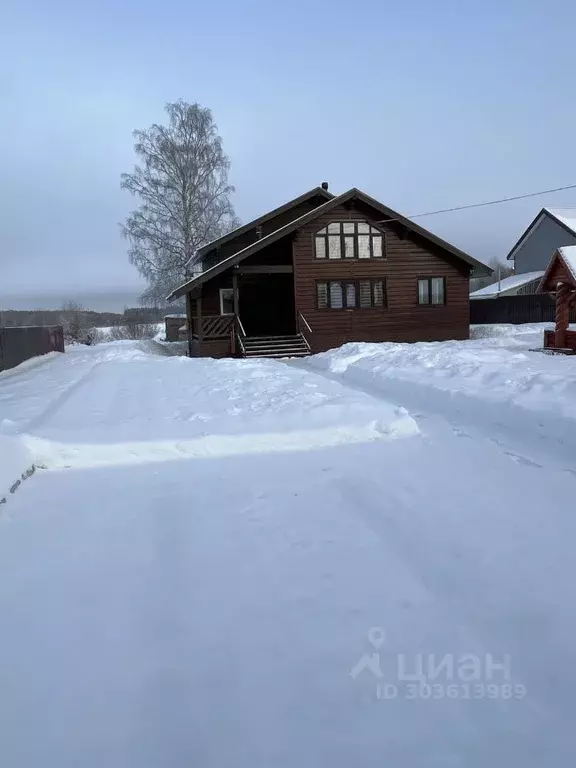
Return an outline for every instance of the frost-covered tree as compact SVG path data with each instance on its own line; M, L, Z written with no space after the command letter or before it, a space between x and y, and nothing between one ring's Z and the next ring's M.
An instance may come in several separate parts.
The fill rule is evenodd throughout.
M83 309L81 305L72 300L63 301L60 320L62 324L66 343L71 344L84 344L89 343L88 336L89 326L89 322L86 310Z
M152 303L162 303L167 294L191 273L191 264L199 247L238 225L230 199L233 188L228 182L229 163L210 110L181 100L165 105L169 120L168 126L154 124L148 129L135 131L135 150L140 162L131 174L122 174L121 186L140 199L140 206L127 217L122 231L130 243L129 258L149 284L143 298Z

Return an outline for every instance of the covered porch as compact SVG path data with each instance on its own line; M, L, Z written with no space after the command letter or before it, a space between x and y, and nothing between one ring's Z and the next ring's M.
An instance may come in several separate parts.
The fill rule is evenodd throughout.
M190 356L231 357L264 356L268 357L301 356L309 354L311 327L296 306L295 294L292 237L287 235L261 247L257 241L243 250L205 270L172 293L171 297L186 296L187 331Z
M293 265L252 264L234 266L228 271L198 287L195 291L187 294L187 322L190 356L237 357L264 356L268 357L301 356L309 354L311 327L295 306L293 274Z

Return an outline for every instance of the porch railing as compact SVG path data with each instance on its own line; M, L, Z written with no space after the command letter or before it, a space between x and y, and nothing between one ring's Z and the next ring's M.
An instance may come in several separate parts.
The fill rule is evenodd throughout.
M233 356L238 351L243 357L245 353L245 344L246 334L241 320L238 315L207 315L199 319L196 317L192 318L192 333L194 338L205 340L229 339Z
M309 351L311 351L311 337L313 332L310 325L303 314L299 310L297 313L297 325L298 331L302 336L307 346Z
M210 339L220 339L228 337L234 325L234 315L207 315L199 319L193 317L192 328L194 338Z
M239 351L243 357L245 354L245 345L246 333L245 331L239 315L235 315L234 330L234 342L238 344ZM234 343L233 345L233 352L236 351Z
M244 357L246 333L239 315L207 315L199 319L196 317L192 318L192 334L194 338L205 340L230 339L232 354L239 352ZM302 336L309 350L311 349L311 337L313 333L312 328L302 313L297 311L297 329Z

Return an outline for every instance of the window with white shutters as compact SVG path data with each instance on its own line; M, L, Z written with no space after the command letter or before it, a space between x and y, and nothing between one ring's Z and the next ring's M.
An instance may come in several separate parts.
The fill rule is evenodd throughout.
M317 308L322 309L329 307L328 300L328 286L327 282L317 282L316 286L317 292Z
M359 302L361 308L368 308L372 306L372 282L369 280L360 280L359 283Z
M334 309L339 309L343 308L343 302L342 283L338 281L329 281L329 297L330 307Z
M373 280L368 279L364 280L322 281L316 281L317 309L357 309L382 308L386 307L386 284L384 279Z

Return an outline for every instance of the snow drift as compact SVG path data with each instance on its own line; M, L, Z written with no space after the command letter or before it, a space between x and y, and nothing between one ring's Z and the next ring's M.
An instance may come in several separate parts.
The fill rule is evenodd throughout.
M342 444L387 440L419 434L418 426L406 409L349 389L303 370L268 360L233 360L191 359L174 355L173 345L149 341L115 341L90 348L73 348L63 357L0 388L3 401L2 415L13 419L13 429L21 434L22 449L30 453L38 467L46 469L84 468L100 466L119 466L186 459L314 450Z
M505 326L492 327L488 332L491 337L472 340L425 343L351 343L334 350L311 357L305 364L385 392L387 384L395 382L421 386L452 395L459 395L480 400L487 406L491 404L514 406L530 411L576 420L576 361L573 357L551 356L533 350L538 344L542 345L541 326L516 326L514 331Z
M19 486L21 482L34 472L34 462L31 452L19 436L13 436L0 433L0 503L5 501L9 493L13 493ZM0 424L0 430L5 425Z

